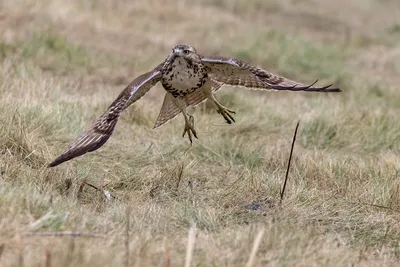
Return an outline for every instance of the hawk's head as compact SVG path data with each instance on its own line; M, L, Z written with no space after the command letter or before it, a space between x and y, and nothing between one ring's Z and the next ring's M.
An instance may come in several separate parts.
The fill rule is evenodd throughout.
M173 57L180 57L184 58L188 60L198 60L199 58L199 56L195 48L187 44L177 44L179 45L175 45L172 49L172 53Z

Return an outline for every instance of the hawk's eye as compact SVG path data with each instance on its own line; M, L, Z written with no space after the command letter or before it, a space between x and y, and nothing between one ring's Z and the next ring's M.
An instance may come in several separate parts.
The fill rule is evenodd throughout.
M183 51L184 55L188 55L190 51L186 49L184 50Z

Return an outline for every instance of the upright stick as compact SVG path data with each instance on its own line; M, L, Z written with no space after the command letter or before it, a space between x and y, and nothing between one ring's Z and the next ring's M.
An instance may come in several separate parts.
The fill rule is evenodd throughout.
M286 174L284 182L280 195L280 202L282 202L284 195L287 183L290 167L292 157L294 146L296 139L298 127L299 127L300 121L297 122L299 123L297 123L293 137L290 153L287 167Z

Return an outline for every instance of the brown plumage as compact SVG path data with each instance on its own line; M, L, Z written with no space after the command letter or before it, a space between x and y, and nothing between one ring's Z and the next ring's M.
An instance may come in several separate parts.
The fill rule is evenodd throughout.
M156 122L154 128L159 127L182 112L185 120L185 127L183 135L187 134L192 143L192 135L197 138L197 134L194 128L194 118L185 111L188 106L195 106L209 98L217 107L217 112L223 116L227 123L235 122L232 116L235 112L221 105L216 99L214 95L224 84L259 90L283 90L317 92L340 92L340 88L330 88L330 86L316 87L314 83L307 85L296 82L254 66L244 61L228 57L208 57L199 55L195 49L189 45L181 44L174 47L166 60L151 71L141 75L131 82L120 94L117 98L92 126L89 130L76 139L67 150L48 165L48 167L53 167L71 159L100 148L110 137L121 114L127 107L137 101L157 83L161 83L167 92L164 99L163 104Z
M314 87L314 86L318 80L308 86L288 79L279 75L275 74L254 66L242 60L226 57L202 57L202 62L208 69L210 78L211 78L221 83L229 85L247 87L248 89L263 90L283 90L298 91L321 92L340 92L340 88L330 88L333 84L322 87Z
M140 76L130 83L120 94L117 98L101 116L96 121L91 128L75 140L65 152L50 163L47 167L52 167L74 158L95 150L99 148L109 139L122 112L124 110L131 104L140 98L161 79L161 64L153 70Z

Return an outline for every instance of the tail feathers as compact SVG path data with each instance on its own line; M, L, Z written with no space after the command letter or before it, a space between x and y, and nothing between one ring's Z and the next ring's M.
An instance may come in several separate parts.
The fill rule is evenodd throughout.
M177 116L180 112L179 108L173 103L173 97L170 93L166 93L161 109L153 129L158 127L162 125Z
M161 109L155 124L153 128L157 128L170 120L174 118L181 112L179 108L175 105L173 97L170 93L166 93ZM186 104L186 107L191 106L195 106L205 101L207 98L201 89L197 89L193 93L186 95L183 99ZM217 92L223 84L213 80L211 81L213 92Z

